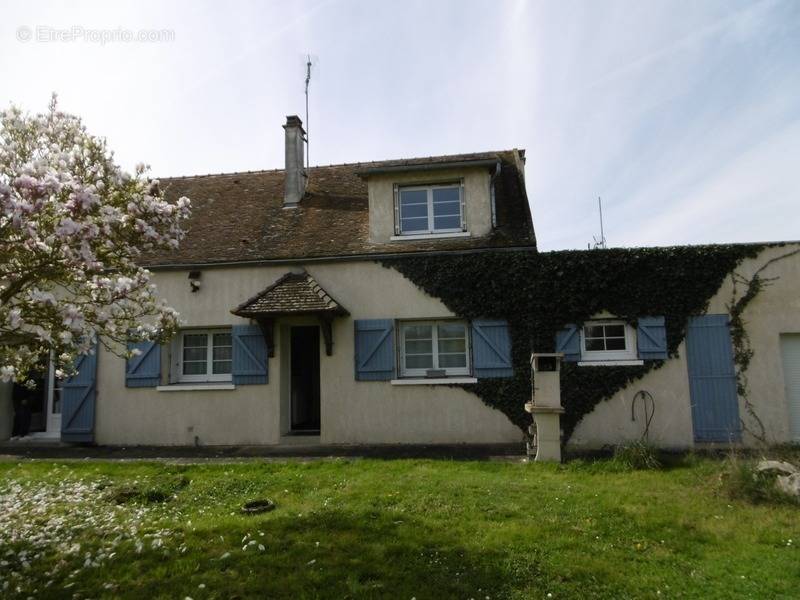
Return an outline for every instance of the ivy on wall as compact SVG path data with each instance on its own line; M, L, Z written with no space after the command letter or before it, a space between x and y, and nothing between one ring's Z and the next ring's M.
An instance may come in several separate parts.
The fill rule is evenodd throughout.
M554 352L556 332L570 322L579 324L604 310L635 325L638 316L665 316L669 355L674 356L685 335L688 316L702 314L725 279L743 259L755 256L763 245L709 245L653 248L615 249L537 253L533 250L489 251L462 254L416 255L380 260L384 266L395 269L428 294L439 299L455 314L465 319L498 318L508 320L511 332L515 377L504 379L486 379L461 386L476 394L488 405L501 411L524 431L532 420L524 410L524 403L531 397L530 352ZM579 367L574 363L562 364L561 389L565 413L561 420L566 442L583 416L591 412L596 406L652 369L659 368L665 361L646 361L643 366Z
M735 272L732 274L733 286L731 301L727 308L730 315L730 330L734 355L734 363L736 368L737 394L742 399L746 413L758 429L754 432L749 424L741 418L742 427L763 445L768 446L767 432L763 422L758 415L750 398L750 393L747 371L754 354L743 316L745 310L763 288L772 283L777 278L765 278L763 274L769 266L775 263L794 256L800 253L800 249L794 249L768 260L755 271L751 278L747 279ZM745 288L742 295L738 297L738 288L741 284Z

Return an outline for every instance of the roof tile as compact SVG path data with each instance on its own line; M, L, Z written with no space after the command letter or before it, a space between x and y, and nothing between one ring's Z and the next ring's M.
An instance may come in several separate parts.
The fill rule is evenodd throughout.
M346 310L333 299L316 281L309 273L287 273L275 282L231 311L238 316L247 317L274 315L321 313L342 314L348 314Z

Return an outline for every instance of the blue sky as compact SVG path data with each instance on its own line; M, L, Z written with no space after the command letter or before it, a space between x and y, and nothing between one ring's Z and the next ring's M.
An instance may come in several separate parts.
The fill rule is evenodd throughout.
M29 110L45 109L51 90L59 93L62 109L81 114L92 132L106 137L125 168L146 161L161 176L283 167L283 124L286 114L303 114L304 53L319 57L311 85L310 131L312 165L512 148L527 149L527 183L540 249L584 248L598 232L596 198L603 197L608 244L620 246L800 239L800 1L668 1L382 1L324 0L316 2L39 2L4 0L0 39L0 106L13 102ZM172 41L148 42L47 41L35 39L37 28L94 30L170 30ZM34 40L17 40L19 27L30 27Z

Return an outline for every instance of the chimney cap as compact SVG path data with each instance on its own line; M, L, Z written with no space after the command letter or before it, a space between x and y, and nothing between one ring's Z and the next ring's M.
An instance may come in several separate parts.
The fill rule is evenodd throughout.
M303 128L303 123L299 116L295 115L287 115L286 120L286 124L283 126L284 128L297 127L304 131Z

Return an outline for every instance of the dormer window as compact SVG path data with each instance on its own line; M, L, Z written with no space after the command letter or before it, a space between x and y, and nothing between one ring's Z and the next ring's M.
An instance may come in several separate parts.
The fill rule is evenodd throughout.
M405 186L396 188L396 196L397 234L404 236L457 233L465 230L464 209L464 194L463 185L459 182L442 184Z

